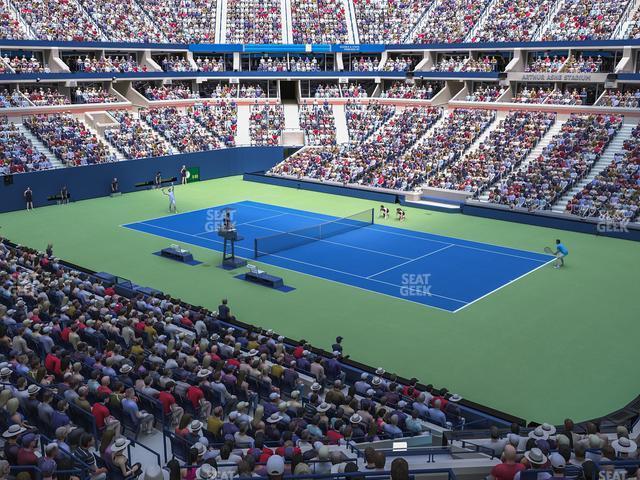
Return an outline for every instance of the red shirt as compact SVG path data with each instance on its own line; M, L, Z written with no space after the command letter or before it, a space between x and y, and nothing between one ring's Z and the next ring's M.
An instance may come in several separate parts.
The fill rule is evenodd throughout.
M63 341L68 342L69 340L69 336L71 332L70 328L67 325L62 331L60 335Z
M172 405L176 403L174 396L170 392L164 391L160 391L158 398L163 407L163 412L165 415L170 413Z
M338 445L340 440L345 437L338 432L338 431L332 429L327 432L327 437L329 440L330 444L334 445Z
M512 480L517 472L525 470L525 466L521 463L509 464L502 463L497 465L492 468L491 473L495 480Z
M59 358L52 354L47 354L45 361L45 367L48 371L57 375L61 375L61 362Z
M108 386L105 386L101 385L97 388L97 392L102 393L109 395L111 395L112 391Z
M104 405L100 403L95 403L92 408L92 413L95 419L96 423L96 427L99 429L103 429L105 426L105 419L110 416L110 412L108 408Z
M204 398L204 393L199 387L195 386L190 386L186 392L186 396L196 409L200 406L199 405L200 400Z
M38 458L33 451L23 448L19 448L17 455L17 465L38 465Z

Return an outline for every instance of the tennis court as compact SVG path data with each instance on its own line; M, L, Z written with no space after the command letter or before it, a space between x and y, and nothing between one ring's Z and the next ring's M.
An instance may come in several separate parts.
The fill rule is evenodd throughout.
M371 212L361 212L346 220L317 213L250 201L234 203L122 225L127 228L169 239L181 244L190 244L222 252L223 240L216 234L226 209L233 209L232 219L239 233L245 239L236 244L236 254L252 261L255 253L256 238L260 253L259 262L448 311L456 312L553 261L553 257L543 254L408 230L380 224L370 224ZM329 232L327 238L318 238L322 229ZM390 225L395 220L383 220Z

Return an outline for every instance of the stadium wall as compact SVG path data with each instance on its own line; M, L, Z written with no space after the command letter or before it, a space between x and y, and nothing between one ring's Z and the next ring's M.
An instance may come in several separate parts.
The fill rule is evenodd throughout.
M612 222L589 220L563 214L556 214L549 212L529 212L525 210L517 210L501 206L485 205L475 202L462 204L462 210L463 214L506 221L577 232L635 241L640 241L640 229L632 225L617 224Z
M521 223L544 227L636 241L640 241L640 229L636 226L592 221L566 215L561 215L548 212L538 212L534 213L523 210L516 210L505 207L472 202L460 204L463 214L505 221ZM315 182L299 179L285 178L267 175L260 172L244 173L243 180L249 181L306 190L358 198L387 203L397 203L408 206L452 213L456 211L440 209L436 207L420 205L405 201L404 196L382 191L374 191L365 189L348 187L327 183Z
M62 187L66 185L71 195L71 201L77 201L110 195L110 185L113 178L117 176L122 193L137 191L135 184L148 181L152 181L157 171L161 172L163 179L178 177L182 164L188 167L200 167L200 180L205 180L242 174L248 172L268 170L283 159L283 147L238 147L211 151L143 159L19 174L10 176L11 183L6 179L0 187L0 212L14 211L26 208L22 193L29 185L33 191L35 208L56 203L47 201L48 196L57 195Z
M243 177L244 181L250 181L267 184L331 194L347 196L381 202L400 203L399 195L391 193L346 187L338 185L304 180L278 177L264 174L259 171L255 171L252 173L245 173Z

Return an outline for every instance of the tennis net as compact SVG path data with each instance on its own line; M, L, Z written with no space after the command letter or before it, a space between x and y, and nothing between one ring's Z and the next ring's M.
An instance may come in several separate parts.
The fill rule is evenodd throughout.
M369 209L350 216L295 230L276 234L269 236L254 239L254 258L275 253L332 237L341 234L368 226L373 224L374 213L373 209Z

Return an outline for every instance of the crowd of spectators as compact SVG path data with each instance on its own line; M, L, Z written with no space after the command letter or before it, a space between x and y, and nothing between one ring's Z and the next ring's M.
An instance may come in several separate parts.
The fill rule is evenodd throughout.
M341 350L323 358L304 340L286 344L283 336L248 325L242 328L228 323L236 320L225 299L216 312L188 305L167 295L123 297L114 288L62 264L51 254L39 253L28 248L0 245L1 349L6 358L0 373L5 392L1 406L7 464L36 467L43 478L56 478L75 467L75 460L82 459L94 480L131 477L133 467L126 453L130 441L122 436L127 422L140 431L141 443L153 433L158 422L171 438L174 461L168 463L173 479L191 471L193 480L211 479L227 474L244 478L257 475L279 478L287 471L300 475L358 472L357 461L335 448L356 442L374 442L423 433L425 419L446 427L461 420L460 396L429 385L419 390L416 379L403 383L380 367L371 374L363 372L357 381L346 378ZM363 454L367 469L385 470L385 452L368 447ZM401 475L395 474L396 459L391 468L394 480L408 479L408 464L402 459ZM49 437L42 457L35 456L36 445ZM144 480L163 478L161 470L153 477L146 465Z
M360 43L385 44L395 44L404 43L405 38L427 7L423 1L417 0L353 0Z
M156 131L165 137L169 143L181 153L189 153L219 149L224 147L224 143L220 139L216 132L211 130L204 124L193 114L195 110L191 108L184 110L173 107L167 107L163 108L155 108L140 111L139 115L144 121Z
M556 89L550 94L545 102L546 104L565 105L586 105L588 94L585 88L579 90L576 88L570 90L568 89L562 90Z
M388 58L385 63L383 71L389 71L404 72L412 70L414 66L414 60L411 56L403 57L394 58Z
M368 96L367 90L365 86L357 82L349 82L347 85L343 84L341 87L341 93L343 97L348 98L367 98Z
M599 115L573 114L563 125L559 134L554 137L539 157L524 165L501 180L489 193L489 201L495 203L532 210L542 210L550 208L564 193L578 182L588 173L610 141L614 137L622 123L622 117L614 115Z
M447 56L445 55L435 64L431 67L431 71L450 72L493 72L498 71L498 61L495 56L486 56L476 59L459 55L453 56Z
M284 125L284 110L281 104L272 104L262 105L256 104L251 106L250 113L250 125L249 125L251 144L257 146L278 146L281 142L281 138Z
M286 57L280 57L282 58L268 56L264 56L260 58L260 59L256 67L256 71L267 72L281 72L288 71L288 62Z
M561 6L545 30L542 37L542 41L557 41L572 40L576 41L589 40L604 40L610 38L618 24L630 0L563 0Z
M59 160L68 166L80 166L117 161L116 157L109 151L108 147L91 132L84 123L67 114L55 114L53 115L37 115L24 118L23 124L56 155Z
M0 117L0 174L4 175L44 170L52 168L51 164L44 154L38 151L31 141L24 136L13 122L9 122L5 116Z
M530 88L526 86L523 89L516 93L516 95L510 100L514 103L540 104L545 103L548 98L554 91L551 87L546 88L540 87L536 88L534 87Z
M636 38L640 37L640 10L636 9L629 23L625 37L626 38L636 39Z
M489 4L489 9L479 27L470 40L474 42L525 42L533 40L534 35L543 23L553 3L551 0L539 0L532 2L525 0L500 0Z
M393 116L395 112L395 106L382 104L372 100L371 102L364 104L348 102L345 108L345 114L347 126L349 134L349 140L351 144L358 144L364 142L371 134L377 130Z
M363 72L378 71L379 67L380 60L376 57L361 57L359 58L353 58L351 61L351 71L358 72Z
M296 0L291 3L292 29L293 43L298 44L341 44L349 41L344 4L341 0Z
M223 57L219 57L218 59L210 57L206 57L203 59L202 57L198 56L195 61L196 62L198 71L205 72L221 72L226 70L225 62Z
M282 42L282 31L281 4L280 0L228 0L227 4L226 43L237 43L241 44L258 43L274 44Z
M106 103L113 103L121 101L116 96L110 93L107 89L100 87L92 87L79 87L73 92L74 98L74 103L85 103L89 104Z
M26 55L10 57L6 53L3 57L3 62L11 67L11 68L16 74L29 73L50 73L50 70L48 66L43 66L41 62L34 56L27 58Z
M199 91L201 98L238 98L238 87L237 85L217 83L213 84L207 82L200 84Z
M595 58L591 56L585 57L581 54L577 57L570 55L563 71L567 73L597 73L603 71L603 59L601 55L597 55Z
M135 118L133 114L123 111L112 111L110 113L119 124L118 128L109 128L105 130L104 135L106 139L124 155L126 159L134 159L165 156L171 153L166 143L160 139L147 123L143 122L139 118Z
M155 43L166 43L166 39L158 28L142 10L136 1L110 0L101 0L97 2L90 0L78 0L84 9L104 33L108 41Z
M443 111L439 108L425 107L411 107L397 113L361 144L349 151L348 159L341 172L343 180L364 185L386 188L402 189L413 181L413 173L401 165L401 160L406 152L434 125L441 116Z
M154 101L177 100L194 99L200 98L198 94L192 91L188 85L179 83L175 84L157 86L151 85L145 85L143 92L144 96L149 100ZM138 89L140 91L139 86Z
M390 87L381 92L380 97L382 98L405 99L411 99L430 100L436 92L431 83L423 84L420 86L399 81L393 83Z
M67 105L71 103L69 97L55 88L47 87L47 88L31 86L25 86L23 89L23 93L34 106L52 106Z
M28 38L24 29L16 17L13 10L10 7L7 0L0 0L0 38L7 39L23 39Z
M554 123L556 115L552 113L516 111L508 114L476 149L468 153L460 160L453 163L429 178L428 184L433 187L471 192L476 195L502 177L518 167Z
M178 2L161 0L137 0L137 2L170 42L183 44L200 43L216 43L216 3L209 0L182 0Z
M181 56L172 56L163 58L161 62L161 66L163 71L174 72L188 72L195 71L190 62L185 58Z
M506 87L500 87L496 85L481 85L476 88L473 92L469 93L465 96L465 100L471 102L493 102L497 101L500 96L503 95L506 90Z
M305 140L305 145L317 146L336 145L336 127L332 107L327 103L320 104L315 101L311 104L307 104L306 101L300 106L299 115L300 125L304 132Z
M85 57L79 57L69 65L72 70L85 73L109 73L144 72L149 71L145 65L141 67L133 56L104 56L98 57L86 55Z
M188 109L189 114L195 118L198 122L218 137L219 141L226 147L231 147L235 146L235 138L237 134L237 125L238 109L235 101L226 101L217 103L202 103L194 105Z
M525 72L546 73L553 73L557 72L562 68L566 61L566 57L555 55L551 58L548 54L544 56L537 56L529 61L525 68Z
M631 134L631 138L625 141L622 152L616 153L613 161L588 184L569 201L566 208L568 212L584 217L591 217L618 222L635 222L640 212L640 127L636 125Z
M27 23L38 39L53 41L99 41L103 39L103 34L78 3L69 1L49 0L12 0L22 17Z
M425 16L416 30L412 43L459 43L463 42L471 30L476 24L481 14L490 2L489 0L442 0L436 4L435 8L431 9L430 14Z
M339 98L341 95L341 93L339 85L335 83L328 83L322 84L322 83L314 86L312 91L310 93L310 97L319 98Z
M495 117L495 112L488 110L479 110L456 109L447 113L443 121L433 130L428 132L407 154L394 156L369 173L368 184L403 190L411 190L424 184L429 177L444 169L453 162L457 161L463 154L493 121Z
M598 105L611 107L628 108L636 108L640 107L640 89L632 90L608 89L607 88L599 101Z
M350 131L350 144L341 147L333 146L304 149L288 158L272 169L270 173L312 178L325 181L334 181L346 184L353 183L391 188L399 188L406 180L398 175L394 175L392 163L411 147L441 116L442 110L438 108L407 108L389 117L393 111L393 107L373 103L370 108L359 104L348 105L345 111L348 127Z
M469 57L461 56L462 55L451 56L443 55L438 62L431 67L431 71L446 72L459 72L464 71L465 65L469 61Z
M263 88L261 84L257 82L249 82L245 83L242 83L239 90L239 98L267 98L267 92Z
M325 147L305 147L272 168L269 173L273 175L291 176L299 178L303 177L321 180L336 179L331 177L331 173L334 172L339 162L342 150L340 147L334 145Z
M291 57L289 60L289 70L295 72L316 72L322 70L321 66L316 57L310 57L307 56L303 57Z
M16 89L10 91L5 88L0 93L0 108L5 108L26 107L30 106L30 103L21 92Z

